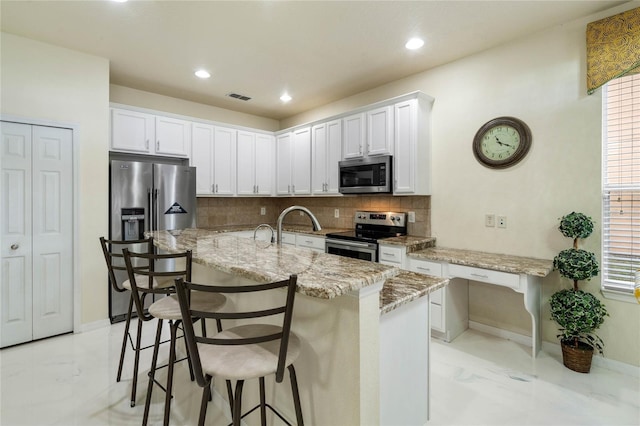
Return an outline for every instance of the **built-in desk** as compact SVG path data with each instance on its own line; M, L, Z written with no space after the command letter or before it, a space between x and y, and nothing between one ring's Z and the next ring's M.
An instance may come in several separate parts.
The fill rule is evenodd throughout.
M542 278L549 274L553 267L553 262L549 260L457 249L431 247L414 252L407 253L407 269L413 271L451 279L457 278L507 287L523 295L525 308L532 318L531 336L532 356L536 356L541 346L541 290ZM468 309L467 302L455 304L456 300L451 300L451 308L447 311L446 301L442 301L443 317L442 321L451 323L447 329L447 324L443 324L444 329L449 330L448 341L467 328L468 318ZM455 299L455 282L446 289L451 290L450 297Z

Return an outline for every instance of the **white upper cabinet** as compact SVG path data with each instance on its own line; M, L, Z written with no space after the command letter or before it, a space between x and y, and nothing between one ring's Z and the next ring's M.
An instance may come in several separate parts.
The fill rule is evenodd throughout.
M111 150L132 152L137 153L150 153L155 144L155 116L153 115L134 111L117 109L113 108L111 111Z
M272 195L273 188L274 140L273 136L245 131L238 131L237 150L237 195Z
M342 119L343 133L343 159L362 157L364 155L366 130L365 124L366 122L366 117L364 113L361 113L349 116Z
M394 109L393 105L374 109L367 112L367 133L366 137L367 143L367 155L371 156L376 155L393 155L394 125L394 117L393 115Z
M393 193L399 195L431 195L431 151L430 118L432 99L425 99L415 98L394 104L394 114L395 128L394 132L395 154L393 158L394 188Z
M276 148L277 156L276 189L277 195L306 195L311 193L311 129L306 127L286 133L277 136Z
M167 117L155 116L155 154L160 155L164 155L185 157L189 157L191 138L191 122Z
M111 150L144 154L183 157L188 157L190 152L191 134L191 125L189 121L160 116L131 110L111 108Z
M196 167L196 191L198 195L235 195L236 167L236 130L227 128L198 123L192 123L192 146L191 165Z
M339 181L338 162L340 161L342 153L342 120L334 120L329 122L316 125L312 127L312 157L311 161L312 171L312 194L339 194Z

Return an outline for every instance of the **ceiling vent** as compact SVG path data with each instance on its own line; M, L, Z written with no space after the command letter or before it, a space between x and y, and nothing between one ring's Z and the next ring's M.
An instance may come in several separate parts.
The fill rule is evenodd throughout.
M228 93L226 96L230 97L244 101L248 101L252 98L250 97L236 93Z

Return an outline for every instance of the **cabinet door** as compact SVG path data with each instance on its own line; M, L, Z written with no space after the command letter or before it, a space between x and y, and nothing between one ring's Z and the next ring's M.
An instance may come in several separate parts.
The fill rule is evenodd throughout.
M256 136L253 132L238 131L237 148L237 195L252 195L256 193L255 173L256 159L255 146Z
M364 153L365 133L365 115L362 113L343 118L342 122L343 128L343 159L363 157Z
M411 100L396 104L394 110L395 114L395 149L393 173L394 173L394 193L398 194L403 193L415 193L416 164L418 160L416 148L417 140L417 100Z
M325 189L327 193L335 194L339 194L339 171L338 164L341 159L342 151L342 124L341 120L335 120L326 124L326 133L327 153L326 157L327 161L326 176L326 184Z
M367 155L393 155L393 149L394 126L393 117L393 106L388 106L376 109L367 112Z
M161 155L166 155L188 157L190 149L191 133L191 123L187 121L166 117L156 116L156 136L155 153Z
M196 193L199 195L209 195L213 193L213 166L214 127L209 125L194 123L192 125L192 144L190 164L196 168Z
M153 115L133 111L117 109L111 109L111 150L144 153L150 153L155 140L155 124Z
M214 193L217 195L234 195L235 191L235 179L236 173L235 169L236 159L236 130L222 127L215 127L214 134L213 169L213 177Z
M312 131L312 157L311 161L312 171L312 192L315 194L321 194L326 192L327 176L327 166L328 160L327 155L328 151L327 146L327 140L326 123L313 126Z
M311 128L304 128L293 131L292 158L292 185L294 194L311 194Z
M276 143L276 165L277 169L276 174L276 193L279 195L287 195L291 193L291 167L292 133L287 133L277 136Z
M274 137L269 135L261 134L257 134L255 144L255 181L257 193L261 195L265 195L269 196L273 194L274 156Z

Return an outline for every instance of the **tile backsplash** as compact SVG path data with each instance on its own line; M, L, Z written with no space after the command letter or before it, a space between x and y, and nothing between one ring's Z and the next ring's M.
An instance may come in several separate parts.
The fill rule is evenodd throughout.
M221 226L242 225L257 225L261 223L268 223L275 226L279 212L288 207L294 205L304 206L313 212L323 227L353 229L353 219L356 211L360 210L371 211L397 211L402 212L415 211L416 223L408 223L408 234L419 236L431 236L430 215L430 196L343 196L341 197L255 197L202 197L197 199L197 226L201 228L209 228ZM307 216L301 216L296 212L292 212L285 219L285 223L299 225L311 224ZM339 209L339 218L334 217L335 209ZM265 215L260 214L262 206L265 208Z

